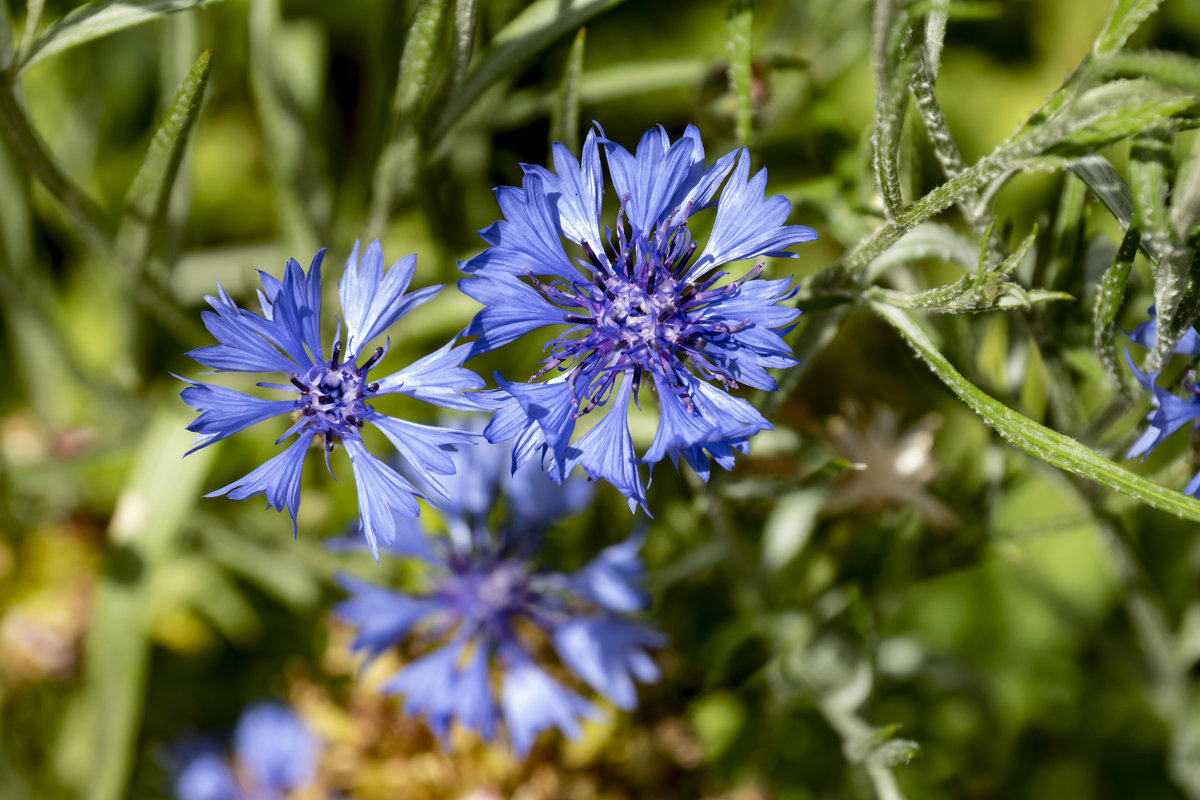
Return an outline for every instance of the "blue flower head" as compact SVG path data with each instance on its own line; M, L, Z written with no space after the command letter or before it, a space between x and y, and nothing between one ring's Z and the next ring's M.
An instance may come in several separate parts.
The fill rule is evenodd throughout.
M646 649L663 645L662 635L626 616L647 606L638 536L608 548L579 571L564 573L541 569L534 560L538 534L548 522L543 510L552 505L567 511L586 499L586 483L568 480L558 488L537 469L523 470L506 483L503 492L510 498L508 524L492 534L486 522L495 493L483 504L476 495L448 513L451 535L418 554L428 565L428 588L422 593L399 592L344 576L340 581L350 595L334 612L358 629L352 646L372 658L409 638L442 642L414 660L387 682L385 691L404 695L405 712L424 716L432 730L445 742L453 720L491 741L503 721L515 751L526 754L541 731L553 726L572 738L579 734L581 720L597 714L592 704L537 663L551 649L564 668L622 709L632 709L637 703L634 681L656 682L659 671ZM488 487L508 454L501 447L483 448L456 454L461 464L457 479ZM543 511L530 516L524 510L537 492Z
M325 250L318 251L306 273L294 259L289 261L282 280L261 272L260 314L242 309L220 288L218 296L206 298L213 310L203 312L203 322L219 343L189 352L198 363L222 371L282 373L283 382L257 384L292 395L287 399L264 399L216 385L192 381L180 394L186 403L200 413L188 429L197 433L195 451L266 419L287 413L295 420L276 442L297 435L287 449L238 480L206 496L227 494L237 500L264 493L271 508L289 511L295 532L302 464L313 443L323 441L326 460L338 441L346 448L356 480L361 530L377 559L379 541L393 541L395 515L417 516L419 490L366 448L360 431L367 422L379 429L437 500L445 499L438 476L453 474L454 466L445 450L474 441L473 434L401 420L376 411L370 402L388 393L407 395L442 407L471 410L479 407L461 392L482 387L480 378L461 366L470 346L449 344L404 368L376 380L371 373L383 358L387 347L369 345L409 311L436 295L439 285L405 294L415 270L415 256L407 256L385 272L381 244L374 240L360 260L356 242L338 288L346 325L343 336L340 323L327 359L324 353L319 328L322 289L321 264Z
M180 748L174 783L174 797L178 800L283 800L291 791L308 786L313 780L320 755L320 742L290 708L274 702L261 702L242 713L235 732L232 759L227 758L220 747L211 741L192 742Z
M1148 349L1152 348L1156 334L1156 307L1152 305L1147 309L1148 318L1135 326L1133 331L1122 330L1130 339L1134 343ZM1191 356L1200 355L1200 336L1194 328L1188 328L1184 333L1175 347L1173 353Z
M544 326L563 330L545 344L548 355L530 382L500 382L498 410L485 434L492 442L516 436L516 462L539 455L548 472L560 480L578 464L593 478L608 480L628 498L631 508L646 503L640 465L681 457L707 480L709 455L727 470L753 433L772 427L748 402L726 391L741 384L772 391L777 385L765 368L791 366L795 362L780 335L800 312L778 304L795 294L790 279L762 280L762 263L734 280L715 270L724 264L765 256L796 256L785 248L817 237L811 227L785 224L791 206L783 196L764 197L766 170L750 175L748 150L733 151L707 167L699 133L692 125L673 143L660 127L646 132L633 155L595 129L587 137L579 161L557 142L553 148L555 171L527 164L522 187L500 187L495 193L504 218L480 232L490 247L461 266L474 277L460 281L460 289L484 305L465 333L476 336L470 355L487 352ZM639 401L643 385L652 385L661 411L656 436L641 457L635 453L627 422L628 404ZM602 145L619 205L615 228L599 232L604 183L599 151ZM711 233L702 249L687 227L695 213L716 205ZM571 441L578 418L607 405L607 413L586 433Z

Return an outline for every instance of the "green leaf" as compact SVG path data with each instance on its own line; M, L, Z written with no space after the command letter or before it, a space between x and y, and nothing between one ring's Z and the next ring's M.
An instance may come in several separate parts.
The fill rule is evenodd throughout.
M1183 242L1194 242L1193 234L1200 219L1200 145L1194 139L1192 153L1184 161L1172 190L1169 213L1170 224L1179 240Z
M944 43L950 0L931 0L931 9L926 16L924 44L924 60L931 79L936 78L940 65L941 52Z
M1118 53L1109 57L1104 63L1107 72L1126 77L1146 77L1164 85L1183 89L1200 94L1200 61L1180 53L1157 51L1135 51Z
M464 83L449 101L439 119L432 136L434 140L441 139L462 114L472 107L485 90L517 68L519 64L535 55L562 34L578 28L595 15L619 4L624 0L535 0L496 34Z
M17 46L17 63L24 59L32 46L41 21L41 17L44 9L44 0L30 0L27 4L27 11L20 40Z
M450 78L448 84L448 91L452 91L458 87L465 78L473 51L476 25L476 0L456 0L454 18L454 39Z
M169 14L215 3L220 0L103 0L78 7L50 26L20 56L16 63L18 72L50 55L62 52L76 46Z
M740 146L749 146L753 119L753 105L751 96L753 0L726 0L726 47L729 85L734 99L736 140Z
M133 181L126 199L124 217L117 236L117 251L125 266L135 275L140 273L163 232L172 188L179 172L190 134L199 115L211 67L211 50L206 50L193 65L151 142L145 159Z
M393 134L380 157L373 180L372 201L369 228L373 235L381 235L395 199L408 199L415 189L422 153L422 115L433 92L439 67L448 54L439 47L450 12L451 0L422 0L415 12L413 21L408 30L400 63L391 116Z
M581 28L577 33L571 48L561 84L555 98L550 121L550 143L561 142L573 153L579 153L580 86L587 29Z
M1176 490L1170 490L1125 469L1069 437L1045 427L997 401L964 378L936 348L925 331L910 312L872 301L873 310L894 326L940 379L990 426L1014 446L1052 465L1133 497L1155 508L1200 523L1200 502Z
M1090 154L1073 161L1069 166L1070 170L1092 190L1114 216L1123 228L1128 228L1133 218L1133 207L1132 192L1121 176L1104 157L1097 154Z
M1183 120L1175 121L1169 119L1194 106L1197 99L1185 92L1161 88L1149 80L1134 79L1113 81L1086 91L1074 105L1067 108L1055 127L1061 130L1058 141L1046 148L1044 152L1068 152L1091 151L1154 127L1186 124Z
M1163 243L1171 238L1167 216L1167 197L1171 163L1171 140L1163 129L1152 129L1140 133L1132 139L1130 155L1130 181L1134 204L1136 224L1147 235Z
M90 800L118 800L125 797L137 743L150 655L149 628L150 589L159 570L168 563L178 537L193 508L214 455L208 448L183 459L193 437L186 429L187 419L174 410L158 414L148 425L132 473L111 520L109 534L112 544L104 573L98 579L86 642L84 686L71 713L72 725L64 725L59 746L82 796Z
M871 283L889 269L921 259L933 259L959 265L966 269L973 269L978 255L978 247L965 236L947 225L933 222L925 222L907 233L871 263L866 274L866 280Z
M1144 20L1155 12L1161 0L1115 0L1110 16L1093 44L1093 53L1098 56L1105 56L1118 52Z
M1113 385L1129 395L1126 373L1120 369L1115 344L1115 320L1123 303L1126 283L1139 247L1140 234L1137 228L1131 226L1126 232L1114 261L1103 277L1093 316L1093 339L1096 350Z
M13 32L11 20L6 2L0 2L0 73L7 72L14 59Z
M899 150L908 95L908 80L913 64L908 52L909 36L909 18L899 0L878 0L874 12L872 58L876 91L872 140L873 148L873 163L878 187L889 219L897 219L904 214L904 204L900 186L899 169Z

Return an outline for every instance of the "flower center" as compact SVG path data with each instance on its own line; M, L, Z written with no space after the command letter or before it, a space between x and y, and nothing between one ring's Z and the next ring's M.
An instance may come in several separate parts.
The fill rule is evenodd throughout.
M324 436L327 450L331 450L335 439L357 434L370 410L365 401L379 389L379 384L367 381L367 373L383 356L383 349L378 347L361 366L356 366L354 357L344 364L340 363L342 343L338 341L334 344L332 356L328 364L315 365L302 375L294 372L289 379L301 394L296 406L305 420L305 426Z
M698 279L688 274L688 265L697 248L684 222L663 222L647 236L633 229L626 235L623 204L610 254L602 257L583 244L593 282L585 284L555 280L542 285L528 269L525 274L550 302L564 309L564 321L579 327L548 343L549 354L533 381L553 369L568 370L578 417L604 402L618 375L629 371L635 396L645 371L656 374L691 407L686 374L689 369L731 388L737 386L727 344L731 335L750 325L749 321L706 318L705 309L736 294L744 283L761 275L761 264L736 281L716 287L723 273ZM679 218L678 208L667 220Z
M459 616L464 620L478 627L494 632L507 627L513 617L521 612L529 600L526 564L516 559L497 561L486 557L483 562L463 563L443 588L444 595L451 600Z

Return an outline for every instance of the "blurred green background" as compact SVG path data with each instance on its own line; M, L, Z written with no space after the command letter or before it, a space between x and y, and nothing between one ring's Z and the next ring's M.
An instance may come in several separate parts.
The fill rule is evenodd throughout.
M287 520L252 502L200 498L271 455L271 436L242 435L182 460L190 417L171 374L196 375L184 352L210 342L198 314L219 281L239 300L251 300L257 275L326 247L331 278L356 240L380 236L388 259L418 253L417 284L449 287L392 332L392 363L402 364L455 335L477 308L453 288L458 262L482 249L476 232L498 217L492 188L521 181L520 162L547 163L551 131L576 144L591 119L630 148L648 127L698 125L711 159L738 145L738 97L729 87L730 6L718 2L538 3L551 18L584 7L583 17L496 59L526 3L484 0L476 9L474 66L461 79L442 65L397 120L392 101L416 3L227 0L149 22L41 59L21 74L15 95L61 169L92 199L113 231L160 120L197 57L212 49L208 85L163 225L138 265L104 250L36 179L11 137L0 136L0 375L0 798L168 797L164 750L180 733L229 729L244 704L268 694L290 699L329 743L321 781L349 797L839 798L876 796L863 743L874 725L920 745L916 757L893 770L905 798L1200 798L1200 702L1193 673L1200 654L1199 547L1195 526L1078 482L1010 448L949 394L882 321L850 312L732 475L704 491L661 466L648 495L655 519L630 519L617 492L600 486L594 506L555 531L546 558L570 568L644 523L655 619L670 638L661 684L643 688L637 712L613 713L574 744L547 735L524 764L465 735L450 754L375 690L386 663L363 676L345 651L349 633L329 619L336 570L401 581L396 567L322 549L356 518L347 464L334 459L340 485L309 464L298 541L287 540ZM868 0L760 0L753 4L750 153L819 239L767 271L802 278L831 263L881 219L869 158L873 90ZM1051 318L1059 345L1048 368L1028 312L960 316L943 322L945 352L976 383L1022 412L1120 459L1140 416L1097 422L1108 388L1088 331L1098 271L1110 262L1120 231L1094 202L1078 250L1076 301L1059 304ZM937 93L967 161L986 155L1055 89L1086 53L1110 6L1096 0L1015 0L979 5L949 25ZM1019 242L1035 223L1050 237L1067 178L1042 172L1013 179L996 199L1003 237ZM1135 36L1134 46L1200 53L1200 2L1168 0ZM1144 467L1163 486L1182 487L1197 466L1188 443L1160 447ZM942 180L923 134L913 126L904 146L908 186L925 189ZM584 26L577 123L557 112L575 33ZM536 344L472 361L479 374L532 372ZM1148 274L1136 271L1121 323L1132 328L1150 302ZM382 201L377 166L396 140L401 174ZM910 274L916 285L939 276L940 264L918 263ZM65 16L74 4L47 0L42 25ZM15 0L7 8L18 37L28 9ZM1128 146L1107 153L1122 168ZM836 458L869 465L845 472Z

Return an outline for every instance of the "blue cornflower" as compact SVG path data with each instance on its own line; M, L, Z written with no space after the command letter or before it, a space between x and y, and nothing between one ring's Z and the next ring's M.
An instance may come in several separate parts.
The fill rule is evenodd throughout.
M378 427L437 501L445 498L438 476L452 474L455 467L445 450L474 441L474 434L406 421L377 412L369 403L384 394L401 394L447 408L478 410L478 406L461 392L482 387L480 378L461 366L470 346L450 343L398 371L374 381L369 374L383 358L386 347L369 348L369 344L409 311L435 296L440 285L405 294L415 270L415 256L405 257L385 272L382 250L377 239L369 245L360 262L357 241L338 287L346 325L344 339L339 324L328 360L323 353L319 328L323 249L316 254L307 272L292 258L281 281L261 271L260 314L240 309L220 286L218 297L206 297L213 310L202 313L205 325L220 343L190 351L191 358L218 371L281 372L287 382L257 385L292 394L290 399L262 399L224 387L192 381L180 396L200 414L187 429L197 433L195 451L250 426L284 413L295 419L276 444L296 433L297 438L287 449L236 481L209 494L244 499L262 493L276 511L289 510L295 534L302 464L315 439L324 442L326 465L336 442L342 442L350 459L357 486L360 528L377 559L379 541L392 542L394 516L417 516L419 490L366 448L360 432L366 422Z
M246 710L242 715L235 730L232 762L224 753L222 748L212 741L190 742L179 748L174 783L175 800L283 800L291 791L306 787L313 782L320 753L320 742L289 707L273 702L261 702Z
M526 467L506 484L510 522L496 534L487 529L487 517L496 494L485 488L448 513L451 535L416 555L428 565L428 590L419 594L396 591L344 576L340 582L352 596L337 606L334 613L358 628L352 646L372 658L409 638L443 642L411 662L387 682L384 691L405 695L404 710L424 716L435 735L445 741L453 720L491 741L504 721L514 749L524 756L541 731L554 726L572 739L580 733L580 720L597 715L596 707L537 663L548 642L564 668L622 709L632 709L637 703L634 681L655 682L660 673L645 648L662 646L661 634L625 616L646 607L639 536L607 548L585 567L570 574L545 570L533 563L539 535L549 521L544 510L551 505L567 512L588 499L583 481L556 486L537 469ZM461 466L455 478L479 487L489 487L507 451L484 447L456 454Z
M498 375L500 406L485 435L494 442L517 435L517 459L541 455L546 469L560 481L577 463L593 478L608 480L628 498L631 508L646 501L639 465L681 456L706 480L709 472L707 453L729 470L736 450L745 452L749 436L772 426L746 401L726 392L740 384L773 391L777 383L763 368L792 366L795 362L780 334L800 312L777 304L795 294L790 279L762 280L762 263L729 283L715 269L723 264L764 256L796 256L784 248L817 238L811 227L784 224L791 206L783 196L764 197L766 170L749 177L749 153L744 149L727 154L707 168L699 132L691 125L674 144L660 127L646 132L633 155L595 129L588 135L578 162L561 143L552 147L556 172L526 164L522 187L500 187L495 193L504 218L480 232L490 247L461 266L474 277L460 281L460 289L484 305L465 332L476 337L470 355L487 352L543 326L568 327L544 346L549 353L530 382L507 382ZM662 409L656 435L640 459L635 453L627 422L628 406L648 379ZM619 204L615 229L600 233L603 180L599 152L602 143ZM687 226L694 212L717 205L708 242L700 252ZM571 442L577 418L607 404L610 410L588 432ZM561 374L541 383L536 380L553 371Z
M1197 382L1196 370L1188 370L1181 384L1188 394L1185 399L1158 386L1155 382L1160 372L1143 373L1134 363L1126 346L1126 360L1139 383L1149 392L1153 408L1145 419L1149 424L1147 428L1127 453L1126 457L1142 456L1143 460L1156 447L1169 436L1191 421L1193 429L1200 425L1200 386ZM1184 493L1200 498L1200 473L1197 473L1185 487Z

